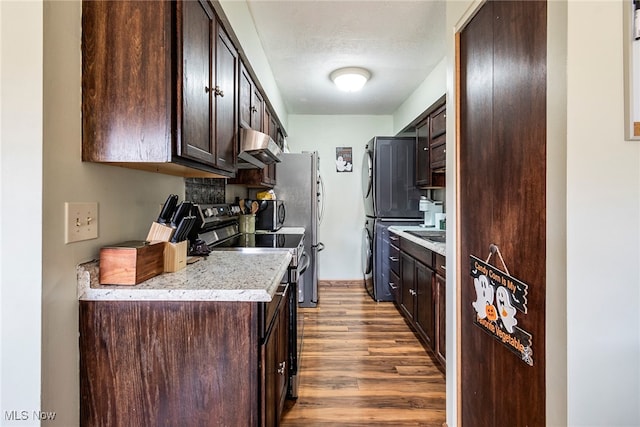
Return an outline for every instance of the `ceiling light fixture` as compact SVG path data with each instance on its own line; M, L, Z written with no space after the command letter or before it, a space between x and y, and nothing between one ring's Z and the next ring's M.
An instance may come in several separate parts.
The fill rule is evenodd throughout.
M357 67L347 67L345 68L337 69L330 74L331 79L340 90L348 92L355 92L361 90L370 77L371 75L369 71L363 68Z

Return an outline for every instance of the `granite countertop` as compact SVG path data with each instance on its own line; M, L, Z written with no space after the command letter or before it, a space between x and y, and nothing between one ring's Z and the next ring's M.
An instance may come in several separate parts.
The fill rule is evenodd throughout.
M446 231L438 229L434 227L431 228L412 225L414 226L393 225L389 227L389 230L406 239L426 248L443 256L446 256L446 243L442 243L423 239L423 238L410 234L406 231L430 231L446 233Z
M292 256L288 250L277 250L263 253L244 253L237 251L213 251L209 256L175 273L165 273L133 286L121 285L99 285L99 262L95 260L77 266L78 300L134 300L171 301L233 301L270 302L290 263Z

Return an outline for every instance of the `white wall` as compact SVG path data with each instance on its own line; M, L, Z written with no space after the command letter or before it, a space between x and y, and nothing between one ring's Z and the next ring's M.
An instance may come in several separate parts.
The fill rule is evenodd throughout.
M242 0L218 0L240 43L244 52L257 76L258 80L274 109L276 114L281 121L286 130L288 131L288 116L285 106L256 30L249 10L246 1Z
M365 219L362 190L362 163L365 145L372 137L392 135L392 116L331 116L289 115L289 144L291 152L312 151L319 151L321 172L325 185L325 209L324 218L319 230L319 240L325 244L325 250L319 253L319 280L363 280L362 265L362 238ZM353 173L335 172L336 147L353 147Z
M17 2L2 1L0 7L0 306L0 425L7 426L13 425L30 426L39 425L32 412L41 410L40 388L41 329L41 292L42 274L39 267L42 259L41 246L42 216L41 204L42 190L42 38L43 1Z
M401 131L428 108L443 95L444 95L447 89L446 83L447 71L447 59L443 58L419 86L402 104L393 114L394 120L394 125L393 134L395 135Z
M580 2L568 1L567 114L567 310L568 424L572 426L640 426L640 271L640 145L624 140L624 108L622 17L622 2L608 1Z
M67 427L78 425L79 406L78 323L76 265L97 257L101 246L134 239L144 239L160 205L170 193L179 194L181 201L184 196L184 180L180 178L91 163L82 163L81 155L81 1L45 1L44 12L44 166L43 226L42 301L43 331L42 350L42 408L57 412L56 420L46 425ZM97 201L99 205L99 239L64 245L64 205L65 201Z

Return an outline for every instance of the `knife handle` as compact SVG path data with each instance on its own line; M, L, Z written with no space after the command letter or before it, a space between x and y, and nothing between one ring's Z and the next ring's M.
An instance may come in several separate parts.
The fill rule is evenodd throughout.
M174 194L170 194L164 204L160 214L158 218L157 222L163 224L170 222L172 216L174 212L175 208L177 204L178 196Z

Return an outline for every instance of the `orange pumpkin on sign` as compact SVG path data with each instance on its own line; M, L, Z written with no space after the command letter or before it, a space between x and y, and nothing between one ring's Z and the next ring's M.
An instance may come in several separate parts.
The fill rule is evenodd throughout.
M494 321L497 320L498 317L497 313L496 308L492 305L487 304L485 308L487 316L487 317L490 321Z

